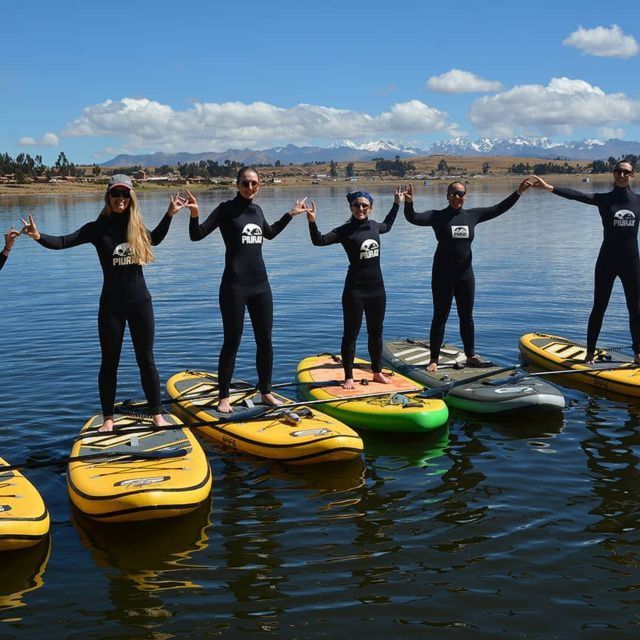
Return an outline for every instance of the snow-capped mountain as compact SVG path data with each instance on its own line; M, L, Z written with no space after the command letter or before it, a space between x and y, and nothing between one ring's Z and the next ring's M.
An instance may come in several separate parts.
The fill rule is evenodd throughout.
M556 143L545 137L480 138L474 142L460 136L432 144L428 149L429 153L433 155L443 154L462 155L536 155L541 154L548 155L550 151L562 146L562 143Z
M433 155L482 156L506 156L548 159L596 160L621 157L628 154L640 155L640 142L615 139L604 141L592 139L562 143L555 142L545 137L482 138L472 141L462 136L434 143L424 150L381 139L359 144L347 139L340 140L328 147L286 145L263 150L231 149L221 152L199 153L161 153L138 155L120 155L106 162L101 166L110 167L145 166L154 167L212 160L221 163L226 160L249 164L274 164L278 161L282 164L314 162L327 162L331 160L338 162L369 161L376 157L391 159L397 156L404 158Z
M344 139L338 141L328 148L334 149L347 148L372 153L389 152L410 155L417 155L421 153L421 149L396 144L388 140L380 139L361 144L357 144L348 139Z

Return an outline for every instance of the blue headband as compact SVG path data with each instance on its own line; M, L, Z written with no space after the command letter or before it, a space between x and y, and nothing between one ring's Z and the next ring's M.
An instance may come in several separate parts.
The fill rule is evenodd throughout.
M374 200L370 193L363 191L358 191L354 192L345 194L347 199L350 205L359 198L364 198L368 199L371 205L373 205Z

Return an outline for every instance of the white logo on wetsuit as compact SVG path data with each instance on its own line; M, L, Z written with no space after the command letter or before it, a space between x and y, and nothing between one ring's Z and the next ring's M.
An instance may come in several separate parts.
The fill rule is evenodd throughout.
M244 226L242 233L241 244L261 244L263 239L262 234L262 229L257 225L253 223L249 223Z
M133 257L132 251L128 242L126 242L116 246L113 252L113 266L125 266L135 264Z
M375 258L379 257L379 244L376 240L372 239L366 239L362 244L360 248L360 259L366 259Z
M636 218L635 214L631 211L622 209L615 212L614 216L613 225L616 226L620 226L624 227L629 226L635 226Z
M452 238L457 239L469 239L469 227L466 225L457 225L451 227Z

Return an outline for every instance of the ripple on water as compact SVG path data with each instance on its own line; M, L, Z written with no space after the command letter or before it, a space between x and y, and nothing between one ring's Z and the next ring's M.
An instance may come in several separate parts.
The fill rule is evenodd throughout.
M48 627L69 638L208 637L267 634L301 638L340 637L347 628L371 638L407 637L542 638L631 637L638 624L639 547L637 498L640 412L637 403L566 389L567 409L559 416L494 420L452 414L448 426L424 438L364 434L365 452L361 460L312 468L291 468L205 446L215 476L211 502L181 521L113 528L86 521L70 507L63 466L27 472L46 499L53 521L50 543L0 567L0 636L39 638ZM67 455L76 431L99 409L96 381L99 362L96 322L101 273L92 247L50 253L23 237L0 276L4 286L0 349L3 363L0 429L3 456L13 461ZM518 336L540 328L583 339L591 301L593 266L601 232L598 216L543 194L530 194L509 214L478 228L474 244L476 341L481 354L510 364L518 361ZM185 368L215 369L222 336L217 299L225 249L218 233L199 243L189 243L186 218L177 218L146 273L156 315L155 355L162 380ZM340 300L347 263L342 247L311 247L305 222L297 219L264 250L274 296L274 381L291 381L298 359L310 353L339 350L342 327ZM392 232L382 238L382 259L387 292L386 337L426 336L431 314L430 277L434 240L432 231L407 225L401 215ZM25 206L32 206L43 230L58 234L77 228L98 212L95 197L0 201L0 222L15 221ZM324 232L345 221L344 187L308 192L319 204L319 226ZM626 307L616 284L603 329L602 344L623 345L628 342ZM137 367L127 335L119 371L118 398L142 397ZM238 376L255 382L255 347L248 322L235 369ZM268 220L274 220L303 192L273 190L260 197ZM143 207L151 227L166 208L166 194L144 194ZM444 193L436 187L417 191L417 209L441 206ZM471 205L491 204L505 194L477 189ZM380 216L391 205L393 190L386 187L376 197ZM229 195L211 191L201 197L204 212ZM447 326L447 340L459 343L457 321L453 314ZM522 242L525 224L530 236L546 241ZM364 328L358 353L367 354Z

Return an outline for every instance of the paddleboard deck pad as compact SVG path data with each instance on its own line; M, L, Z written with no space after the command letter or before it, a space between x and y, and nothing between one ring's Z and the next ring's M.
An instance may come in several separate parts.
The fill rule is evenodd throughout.
M491 363L487 366L479 368L465 366L466 358L465 353L453 345L446 344L441 348L438 369L435 373L426 371L431 355L428 340L407 338L402 340L386 341L383 350L383 360L387 366L430 389L454 383L444 400L449 407L469 412L488 414L509 414L521 412L546 412L561 411L565 404L563 395L554 385L535 377L514 376L510 382L508 368ZM481 380L473 380L482 375Z
M313 408L297 407L287 410L287 404L293 403L289 398L273 393L284 404L279 408L261 403L261 395L252 384L234 379L231 384L230 401L234 410L232 414L218 412L218 378L216 373L200 371L182 371L171 377L166 383L167 394L174 402L174 409L185 421L196 425L197 432L228 449L290 464L301 465L348 460L361 456L363 444L359 435L345 424ZM210 424L197 426L202 421Z
M6 551L25 548L36 545L49 533L50 523L50 517L42 498L33 485L17 470L3 471L2 468L10 465L0 457L0 551Z
M153 428L150 416L145 416L133 405L128 408L116 406L113 432L98 432L103 420L102 415L94 416L85 424L72 448L71 456L89 456L85 461L69 462L67 477L68 490L73 504L89 517L105 522L122 522L174 517L193 511L207 498L211 490L212 476L207 457L191 431L185 428L176 416L169 414L163 415L172 428Z
M561 336L539 332L526 334L520 338L519 347L523 360L539 368L550 371L576 371L575 375L571 374L557 376L558 382L562 380L577 382L590 388L597 389L632 397L640 397L640 367L634 366L633 356L615 351L608 352L604 349L598 349L594 364L586 364L584 360L586 355L586 345Z
M369 362L358 358L354 362L354 373L355 389L347 390L341 384L344 376L342 364L338 356L330 354L321 354L303 359L297 366L297 380L303 384L300 388L300 394L307 400L327 400L326 403L315 405L321 410L354 427L365 430L397 432L424 432L441 427L448 419L447 405L440 399L418 397L423 390L422 386L399 374L390 375L388 384L373 381ZM373 394L367 398L356 398L365 394Z

